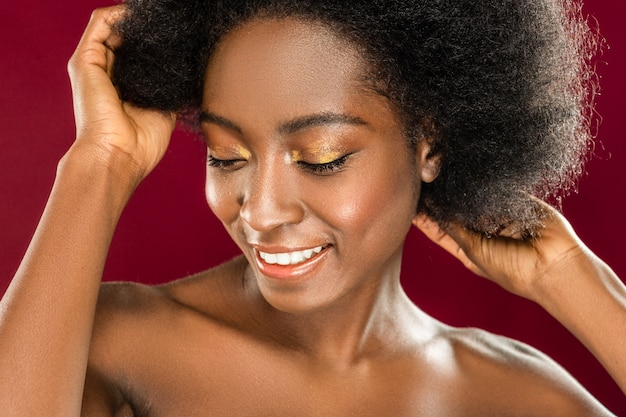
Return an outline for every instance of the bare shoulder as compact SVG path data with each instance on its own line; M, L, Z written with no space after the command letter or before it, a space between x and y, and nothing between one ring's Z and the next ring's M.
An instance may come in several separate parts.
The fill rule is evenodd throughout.
M499 415L566 416L611 416L612 414L607 410L580 385L570 374L554 361L544 354L528 345L518 341L474 328L449 328L441 333L439 343L445 343L449 346L457 372L455 372L457 379L462 386L463 397L461 401L481 415L490 415L491 410L499 410Z
M155 286L130 282L113 282L103 283L101 287L98 301L96 319L96 331L101 327L104 331L113 321L118 325L122 325L128 320L152 319L160 315L172 316L185 311L196 311L211 316L211 306L226 298L228 305L236 297L241 294L240 288L243 284L239 282L245 268L245 264L240 257L233 260L194 275Z
M91 341L83 406L85 415L90 415L88 410L110 410L112 415L123 415L124 407L129 407L129 401L141 404L142 393L137 391L144 381L155 380L153 373L174 368L174 360L193 343L199 346L210 346L211 337L218 337L228 326L226 312L231 310L237 296L237 276L242 270L242 264L239 259L192 276L165 285L153 286L127 282L103 283L100 290ZM197 340L199 336L206 339Z

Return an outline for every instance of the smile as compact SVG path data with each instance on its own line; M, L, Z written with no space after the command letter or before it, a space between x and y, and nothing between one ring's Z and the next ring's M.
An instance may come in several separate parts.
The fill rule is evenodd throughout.
M319 254L323 250L323 246L319 246L314 248L297 251L281 253L268 253L259 251L259 255L262 260L268 264L273 265L277 264L285 266L290 265L296 265L304 262L312 258L315 254Z

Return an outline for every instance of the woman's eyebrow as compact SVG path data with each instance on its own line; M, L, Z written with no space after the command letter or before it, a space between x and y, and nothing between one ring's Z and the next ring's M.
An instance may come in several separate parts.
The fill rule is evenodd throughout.
M200 123L211 123L216 125L233 131L239 134L243 134L243 130L238 125L231 121L223 117L217 115L208 111L202 110L199 117Z
M341 113L327 112L317 114L309 115L295 118L282 123L278 127L277 132L282 135L290 135L300 131L314 127L322 126L341 125L364 126L369 124L359 117ZM235 132L239 134L243 134L243 129L234 122L226 118L205 110L200 113L200 123L211 123Z
M341 113L327 112L317 114L296 118L283 123L279 126L278 131L281 135L289 135L299 131L314 127L336 125L344 125L363 126L368 124L364 120L358 117Z

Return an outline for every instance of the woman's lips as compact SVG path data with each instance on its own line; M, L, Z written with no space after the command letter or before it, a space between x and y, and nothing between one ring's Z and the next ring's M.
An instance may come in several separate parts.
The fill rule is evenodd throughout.
M320 253L324 247L322 246L318 246L313 248L297 251L278 253L269 253L258 250L260 258L268 264L272 265L275 264L286 266L287 265L296 265L304 262L310 259L315 255Z
M319 246L302 250L279 252L272 252L255 249L257 264L261 273L271 278L284 279L295 279L304 275L311 271L325 255L330 245Z

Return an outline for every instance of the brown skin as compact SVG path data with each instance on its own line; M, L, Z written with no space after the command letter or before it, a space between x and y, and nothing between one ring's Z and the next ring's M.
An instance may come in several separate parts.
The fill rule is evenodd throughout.
M436 159L427 158L427 140L414 151L409 148L398 120L387 101L360 83L365 66L351 47L319 26L291 20L253 22L229 34L220 44L208 67L203 106L206 116L202 127L210 155L229 164L223 167L207 166L207 200L245 256L217 269L157 289L122 285L103 289L90 362L92 371L104 377L137 412L145 408L149 415L337 415L505 415L516 410L539 415L587 415L592 403L566 374L542 356L521 345L474 330L452 330L424 314L409 301L399 284L403 240L414 219L420 183L436 177ZM265 275L255 251L285 252L320 246L326 247L313 267L283 279ZM339 170L318 174L297 163L293 154L313 165L325 157L319 154L350 155ZM285 132L285 125L321 114L338 114L360 123L336 122L310 125Z
M544 305L599 356L618 382L623 380L620 346L590 330L591 325L572 311L585 299L574 293L592 288L607 301L607 313L615 314L623 292L605 267L580 244L560 216L545 229L546 244L530 244L503 238L484 241L457 227L445 232L414 212L421 182L436 178L438 160L428 157L427 139L410 152L393 108L359 81L366 67L353 48L320 26L295 20L254 21L225 36L209 65L203 105L206 115L203 128L211 156L230 161L225 167L207 167L207 200L245 255L194 277L158 287L123 284L102 285L97 305L95 299L108 244L122 209L136 185L152 170L166 149L173 124L172 116L134 109L118 101L107 74L114 56L103 44L114 44L108 25L123 8L115 7L96 12L70 65L77 106L78 140L60 165L58 180L29 254L3 302L0 374L13 376L0 389L0 405L12 415L78 416L85 369L82 416L361 416L506 415L569 416L610 415L556 364L528 346L477 330L448 328L412 305L399 285L401 249L411 222L481 275ZM326 248L303 267L272 267L259 260L258 251L273 253L317 247ZM581 281L571 292L571 302L550 296L564 274L563 265L575 259ZM341 168L320 175L301 162L317 165L338 154L349 154ZM345 116L321 123L309 123L322 113ZM83 245L58 246L68 235ZM603 328L602 336L620 334L617 328ZM51 290L56 295L52 308L46 297ZM80 224L71 220L77 213L84 219ZM58 374L71 376L57 385Z

